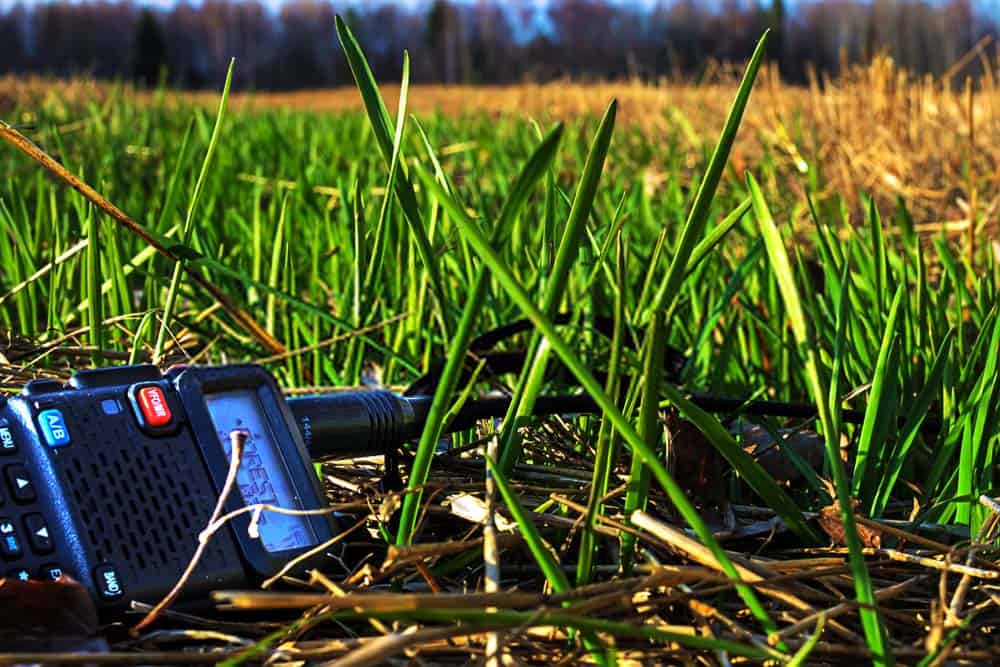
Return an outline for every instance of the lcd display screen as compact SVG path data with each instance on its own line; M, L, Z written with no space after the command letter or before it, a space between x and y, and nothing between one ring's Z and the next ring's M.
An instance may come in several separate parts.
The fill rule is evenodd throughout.
M303 509L295 491L290 475L267 422L255 390L243 389L207 394L205 400L227 460L231 458L230 434L234 429L248 433L237 476L237 484L246 505L266 504L288 509ZM316 545L316 538L307 518L264 511L260 515L259 528L260 540L267 551L273 553Z

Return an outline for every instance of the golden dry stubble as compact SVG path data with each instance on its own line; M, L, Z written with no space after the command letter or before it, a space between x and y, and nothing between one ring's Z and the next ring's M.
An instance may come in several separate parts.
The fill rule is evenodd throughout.
M819 200L842 194L855 206L863 193L873 194L888 215L900 197L906 201L919 232L966 232L971 214L979 234L995 231L1000 200L1000 128L995 111L1000 108L1000 92L991 77L983 77L967 91L959 70L945 79L915 76L896 67L890 58L882 57L865 66L853 66L841 77L814 75L806 86L782 83L773 69L762 71L731 159L736 175L768 159L791 191L801 193L814 182ZM408 107L418 115L437 113L456 116L482 114L513 119L570 119L583 115L599 115L609 98L620 100L619 123L637 125L652 142L677 134L692 172L702 161L726 115L741 68L715 65L700 84L676 81L558 82L483 86L412 85ZM152 102L154 93L81 79L62 82L36 77L23 79L0 77L0 108L9 122L30 124L30 107L41 105L72 128L80 116L73 110L86 101L107 101L117 94L123 101ZM282 108L306 112L333 113L361 110L361 102L354 87L232 95L230 103L234 110L257 112ZM169 93L166 98L169 105L215 105L216 91ZM646 187L657 188L676 174L658 173L654 161L644 176ZM393 107L399 89L395 84L382 86L388 106ZM13 118L16 108L25 119Z

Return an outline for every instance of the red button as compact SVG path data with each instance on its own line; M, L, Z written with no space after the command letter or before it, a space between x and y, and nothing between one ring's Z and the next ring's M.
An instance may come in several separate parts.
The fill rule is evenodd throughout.
M163 390L157 386L148 386L140 389L137 394L139 406L147 426L156 428L166 426L171 422L172 416Z

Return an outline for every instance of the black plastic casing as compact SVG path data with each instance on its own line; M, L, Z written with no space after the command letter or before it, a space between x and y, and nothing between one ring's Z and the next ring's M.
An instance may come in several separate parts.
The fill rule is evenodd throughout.
M287 469L299 505L306 510L325 507L324 497L296 424L272 376L259 366L183 367L162 375L154 366L142 365L77 372L66 386L47 380L28 383L22 395L0 402L0 435L14 444L0 450L0 470L26 471L38 497L30 502L17 498L0 473L0 518L17 529L23 553L18 558L0 552L0 577L26 571L39 578L53 565L82 583L91 593L105 617L120 615L133 599L154 604L174 586L195 553L199 533L206 527L219 495L230 463L222 448L204 400L206 392L251 388L257 394L267 425ZM184 598L204 598L208 591L250 585L272 574L307 549L270 553L248 535L249 514L244 514L219 531L212 539L196 571L184 588ZM154 428L145 424L136 393L147 385L160 387L173 418L167 427ZM38 418L44 410L59 410L71 442L51 447ZM52 545L48 553L35 551L26 532L40 513L47 526ZM307 517L318 544L329 540L337 533L336 521L326 514ZM225 511L237 510L244 505L239 489L232 490Z
M408 398L383 390L320 394L286 399L295 423L311 456L316 460L351 456L382 455L391 458L400 443L419 436L430 404L430 397Z

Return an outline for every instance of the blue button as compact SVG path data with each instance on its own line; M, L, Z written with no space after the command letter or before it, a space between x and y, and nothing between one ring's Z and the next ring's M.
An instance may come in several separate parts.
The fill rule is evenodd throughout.
M5 454L12 454L17 452L17 446L8 423L6 419L0 418L0 455Z
M9 559L19 558L23 552L21 545L14 526L13 522L5 518L0 518L0 556Z
M60 411L56 409L48 409L39 413L39 420L44 438L50 447L62 447L70 444L70 437L63 417Z

